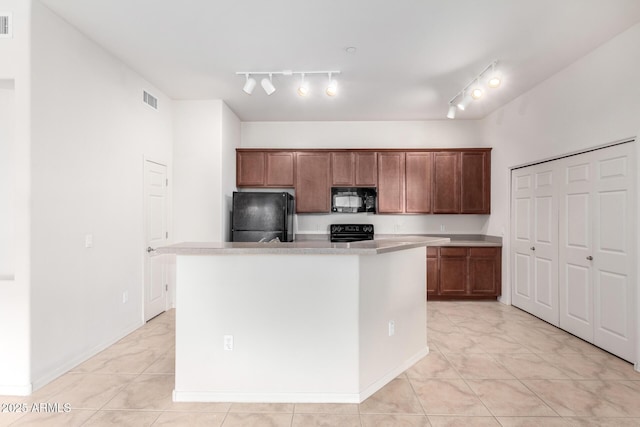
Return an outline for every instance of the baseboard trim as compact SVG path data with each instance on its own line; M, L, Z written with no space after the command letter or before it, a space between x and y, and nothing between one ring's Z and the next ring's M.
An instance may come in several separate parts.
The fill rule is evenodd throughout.
M213 402L272 403L361 403L424 357L429 354L428 345L413 356L359 392L355 393L311 393L307 392L291 393L217 392L185 391L173 390L173 402Z
M374 382L359 393L359 404L378 391L387 384L412 366L420 360L429 354L429 347L427 346L413 356Z
M92 348L73 358L69 361L42 375L32 382L32 388L31 392L37 390L91 358L100 352L111 346L123 338L144 325L145 322L139 321L124 329L113 338Z

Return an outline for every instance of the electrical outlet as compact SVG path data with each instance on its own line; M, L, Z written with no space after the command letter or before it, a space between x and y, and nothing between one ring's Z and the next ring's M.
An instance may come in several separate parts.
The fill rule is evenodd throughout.
M443 224L441 224L440 227L440 231L444 232L445 230L446 232L446 226Z
M224 350L227 351L232 351L234 346L233 337L233 335L224 335Z
M122 300L123 304L127 303L128 301L128 292L126 291L124 291L122 295Z
M393 336L395 333L395 323L392 319L388 324L388 334L389 336Z
M85 248L92 248L93 246L93 235L91 234L86 234L85 237Z

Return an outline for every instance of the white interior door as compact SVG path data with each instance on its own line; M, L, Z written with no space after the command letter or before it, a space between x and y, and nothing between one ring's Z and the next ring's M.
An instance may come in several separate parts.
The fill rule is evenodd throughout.
M145 193L145 227L146 231L145 260L145 272L144 309L145 321L165 311L167 307L167 267L163 256L154 256L149 250L166 244L168 239L167 212L167 167L145 159L144 181Z
M512 257L511 262L513 274L512 304L528 312L533 312L533 291L532 282L533 274L534 254L531 250L533 239L532 235L533 225L533 188L534 176L533 167L529 167L512 171L512 240L511 244L512 250Z
M563 178L561 193L560 220L560 228L561 232L559 257L560 265L559 285L560 289L560 327L587 341L593 342L593 310L592 263L593 247L592 237L593 221L593 183L594 179L593 162L594 153L586 153L581 155L564 159L560 162Z
M594 303L594 343L599 346L629 361L635 360L635 292L637 288L634 265L635 253L634 237L635 235L635 188L632 172L634 168L633 144L622 144L600 152L594 163L593 238L592 258Z
M633 174L633 144L622 144L568 158L562 161L563 181L560 211L560 227L561 231L559 256L560 266L560 327L610 352L630 361L635 359L635 271L633 262L635 251L635 203Z
M512 261L514 286L512 300L514 304L550 323L558 326L557 237L557 199L555 187L553 166L549 164L541 164L513 171L513 195L512 218L513 230L512 247L514 248Z

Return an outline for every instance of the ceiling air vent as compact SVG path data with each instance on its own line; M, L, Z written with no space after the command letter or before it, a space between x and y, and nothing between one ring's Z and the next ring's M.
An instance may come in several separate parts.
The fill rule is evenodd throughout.
M153 109L158 110L158 100L157 98L146 91L143 91L143 102L153 108Z
M11 14L7 13L0 13L0 38L12 38L12 23Z

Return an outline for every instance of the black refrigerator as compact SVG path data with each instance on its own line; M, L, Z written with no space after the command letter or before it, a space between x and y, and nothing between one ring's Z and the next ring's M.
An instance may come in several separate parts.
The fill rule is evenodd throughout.
M231 234L231 242L252 242L269 241L276 238L283 242L292 242L294 237L293 227L294 199L292 195L286 192L233 192L233 200Z

